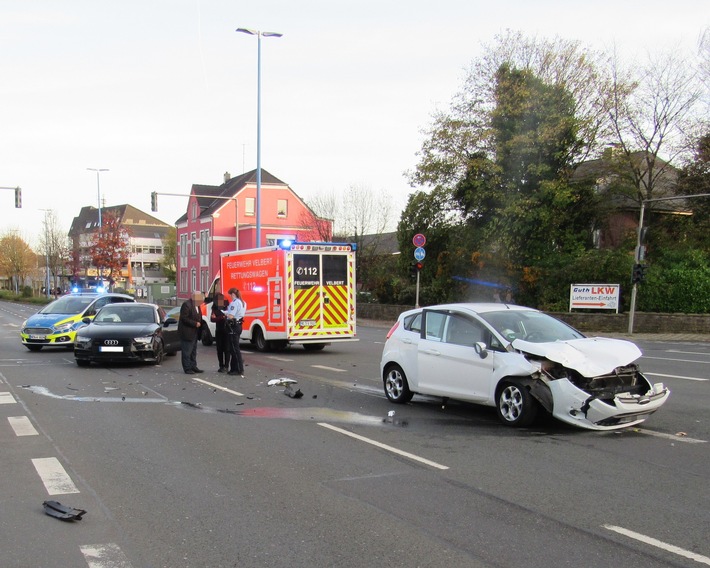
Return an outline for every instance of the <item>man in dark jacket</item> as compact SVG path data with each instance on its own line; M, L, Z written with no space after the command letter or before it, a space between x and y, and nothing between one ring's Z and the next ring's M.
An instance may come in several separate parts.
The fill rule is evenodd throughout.
M197 343L201 331L202 319L200 307L203 297L200 291L193 291L191 298L183 303L181 307L178 325L178 332L181 343L181 360L183 369L186 374L202 373L203 371L197 367L196 355L197 351Z

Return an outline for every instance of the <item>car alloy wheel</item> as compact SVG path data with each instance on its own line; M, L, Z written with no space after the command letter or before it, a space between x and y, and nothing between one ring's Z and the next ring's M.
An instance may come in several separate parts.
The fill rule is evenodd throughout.
M401 368L393 364L385 370L384 384L384 388L386 396L392 403L404 403L409 402L412 398L413 394L410 390L407 380Z
M496 407L498 416L504 424L512 426L526 426L532 423L537 414L538 404L527 389L523 385L516 381L506 381L502 383L497 396Z

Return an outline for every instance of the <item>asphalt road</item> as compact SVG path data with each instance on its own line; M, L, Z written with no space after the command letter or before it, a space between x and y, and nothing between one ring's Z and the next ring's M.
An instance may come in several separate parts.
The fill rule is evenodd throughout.
M199 347L198 362L207 372L193 377L183 374L178 355L157 366L76 367L70 350L28 352L19 342L18 327L34 308L0 301L0 567L20 567L337 567L649 567L710 565L710 442L710 344L641 341L643 369L655 379L669 384L673 392L669 403L639 428L609 434L578 430L544 419L531 428L516 430L500 426L492 409L420 397L404 407L393 407L383 396L377 365L387 329L360 326L358 342L333 345L315 354L296 348L266 355L245 350L246 379L218 375L214 348ZM88 511L80 522L63 522L43 514L42 503L49 498ZM294 378L304 397L294 400L266 381L281 377Z

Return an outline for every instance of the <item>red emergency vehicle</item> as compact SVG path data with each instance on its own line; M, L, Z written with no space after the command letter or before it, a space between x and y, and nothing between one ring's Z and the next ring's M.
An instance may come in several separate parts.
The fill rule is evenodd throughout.
M275 246L230 252L221 254L221 271L211 286L203 306L204 322L214 337L215 326L209 319L214 293L221 292L226 296L229 289L233 287L238 289L247 306L241 339L248 340L260 351L283 348L289 344L302 344L306 350L321 350L327 343L356 340L356 300L355 245L346 243L294 243L284 241Z

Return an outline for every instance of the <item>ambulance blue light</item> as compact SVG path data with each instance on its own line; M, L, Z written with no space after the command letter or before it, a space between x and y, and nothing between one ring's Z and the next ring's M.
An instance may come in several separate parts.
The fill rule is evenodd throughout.
M281 249L288 250L290 249L293 243L290 239L283 239L278 241L278 244Z

